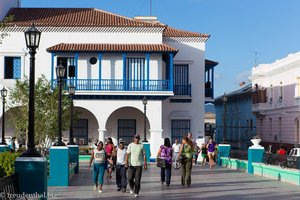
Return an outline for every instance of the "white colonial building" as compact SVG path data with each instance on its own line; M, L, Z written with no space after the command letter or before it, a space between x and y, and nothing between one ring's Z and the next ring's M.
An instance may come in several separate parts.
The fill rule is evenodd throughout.
M253 97L253 104L252 111L257 115L256 126L257 134L262 136L262 140L265 145L272 144L277 146L280 144L285 144L289 149L295 145L299 145L300 141L299 127L300 113L300 52L297 53L291 54L284 58L269 64L262 64L252 69L252 76L251 76L253 87L255 90Z
M157 21L155 17L141 18L129 18L97 9L87 8L10 8L19 4L8 2L3 9L8 11L7 15L14 15L14 20L6 30L9 34L0 46L0 78L3 85L8 88L13 88L16 79L22 79L29 74L29 55L25 45L24 31L33 24L42 32L40 45L36 55L36 79L43 74L52 82L52 87L56 86L56 77L55 68L60 62L68 69L65 77L67 84L74 84L76 88L76 93L74 102L75 110L80 112L79 120L75 122L74 131L76 142L80 145L86 145L97 138L101 140L109 136L115 139L122 138L128 143L132 141L134 134L139 133L143 139L144 121L144 106L141 99L147 97L147 139L150 143L152 155L156 154L158 148L163 142L163 138L180 138L189 132L196 138L204 135L204 113L205 93L205 43L210 35L180 30L170 27ZM64 132L66 138L69 132ZM69 78L73 74L75 78Z

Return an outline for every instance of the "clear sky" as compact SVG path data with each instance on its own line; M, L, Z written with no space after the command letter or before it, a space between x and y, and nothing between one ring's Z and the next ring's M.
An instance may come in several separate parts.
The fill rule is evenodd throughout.
M206 45L206 58L219 62L215 70L215 96L222 95L225 91L229 92L240 88L239 83L243 81L249 83L248 78L251 72L251 68L256 64L269 63L295 52L300 51L300 0L152 0L152 15L157 16L159 21L173 27L186 30L210 34L211 36ZM23 7L90 7L97 8L129 17L133 17L139 15L149 15L150 11L150 0L21 0Z

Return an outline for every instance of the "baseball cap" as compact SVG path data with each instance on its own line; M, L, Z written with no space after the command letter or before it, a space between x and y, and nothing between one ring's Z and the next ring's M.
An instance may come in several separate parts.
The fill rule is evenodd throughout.
M120 138L119 141L119 143L124 143L124 142L123 138Z
M135 134L134 138L136 138L140 139L140 135L139 134Z

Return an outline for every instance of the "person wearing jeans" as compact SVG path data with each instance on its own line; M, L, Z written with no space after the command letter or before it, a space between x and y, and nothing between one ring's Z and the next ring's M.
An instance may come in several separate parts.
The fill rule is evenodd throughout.
M140 143L140 135L136 134L134 137L134 142L130 143L128 146L126 155L125 166L128 167L129 165L128 172L128 180L130 188L130 194L134 194L136 198L137 196L138 198L141 185L142 167L144 164L144 170L147 170L147 165L145 151L142 143Z
M171 178L172 160L172 149L171 144L169 138L165 138L164 141L164 145L161 145L157 155L157 159L159 156L159 158L164 159L166 164L164 168L163 166L161 169L161 184L163 185L165 181L168 187L170 184Z
M92 163L94 160L93 169L93 179L95 184L94 186L94 190L97 190L99 186L99 193L102 193L103 179L107 164L107 157L104 149L103 148L103 143L101 140L97 145L97 149L94 149L92 153L89 165L89 168L91 168Z

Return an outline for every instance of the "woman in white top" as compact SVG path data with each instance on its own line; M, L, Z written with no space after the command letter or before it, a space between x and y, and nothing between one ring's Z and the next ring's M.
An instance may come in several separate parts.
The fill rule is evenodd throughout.
M127 182L126 170L125 163L126 154L126 150L124 146L124 142L122 138L119 141L119 147L117 148L117 152L116 169L116 177L117 191L121 191L124 193L126 192Z
M89 168L90 168L93 161L94 161L93 167L93 171L94 175L93 174L94 184L95 182L94 190L97 190L99 185L99 193L102 193L103 179L107 165L107 157L104 149L103 148L103 142L101 141L99 141L97 145L97 148L92 151L91 160L90 158Z

